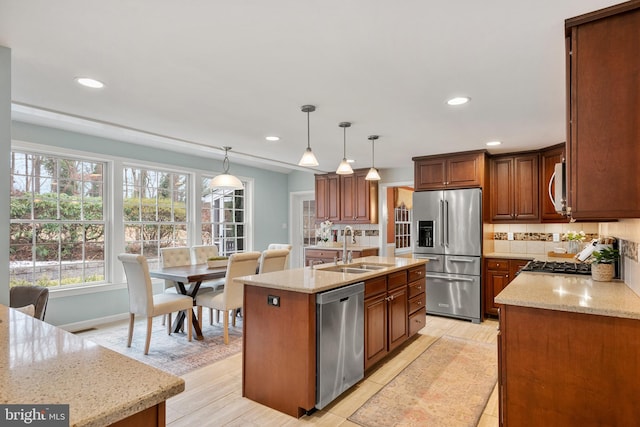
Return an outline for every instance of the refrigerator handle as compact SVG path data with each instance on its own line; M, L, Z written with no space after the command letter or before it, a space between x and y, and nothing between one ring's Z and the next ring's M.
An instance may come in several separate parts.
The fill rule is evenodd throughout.
M449 216L448 217L449 211L449 205L447 200L444 201L445 207L445 212L446 232L446 239L445 246L448 247L449 245L449 220L448 222Z
M441 230L440 235L441 239L440 240L440 244L441 246L445 246L445 239L444 241L446 222L445 223L444 208L444 200L440 199L440 228Z

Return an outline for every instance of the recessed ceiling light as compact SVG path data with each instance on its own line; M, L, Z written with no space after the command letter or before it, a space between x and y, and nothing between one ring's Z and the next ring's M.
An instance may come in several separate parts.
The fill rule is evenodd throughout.
M91 88L102 88L104 87L104 83L95 79L90 78L86 77L78 77L75 79L77 83L83 86Z
M448 105L452 105L453 106L465 104L470 101L470 98L468 97L456 97L449 99L447 102Z
M278 141L281 139L277 136L267 136L264 138L268 141Z
M501 141L491 141L486 143L487 146L496 146L501 145Z

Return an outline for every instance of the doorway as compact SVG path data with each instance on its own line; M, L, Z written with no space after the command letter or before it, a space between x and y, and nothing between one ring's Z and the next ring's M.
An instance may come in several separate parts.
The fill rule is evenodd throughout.
M316 238L315 234L316 226L315 222L316 220L315 192L296 192L291 194L290 199L291 212L290 215L291 219L290 240L292 243L292 248L290 257L291 263L291 268L297 268L304 267L304 248L308 246L316 244Z

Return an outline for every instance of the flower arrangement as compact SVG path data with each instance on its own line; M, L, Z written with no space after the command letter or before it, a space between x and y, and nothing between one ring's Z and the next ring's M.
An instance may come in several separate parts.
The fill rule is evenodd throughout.
M316 236L320 241L324 242L328 242L331 237L332 227L333 223L331 221L327 220L321 223L320 224L320 228L316 229Z
M568 241L584 241L586 238L584 231L569 231L565 233L564 232L563 238Z

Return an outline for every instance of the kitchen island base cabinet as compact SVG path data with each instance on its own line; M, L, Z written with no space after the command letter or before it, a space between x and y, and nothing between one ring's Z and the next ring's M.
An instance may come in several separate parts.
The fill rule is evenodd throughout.
M640 406L637 402L638 384L640 369L640 320L509 305L500 307L500 328L498 337L499 361L500 424L505 426L558 425L592 426L601 425L624 426L637 425L640 418Z
M315 294L310 294L250 286L245 286L243 329L243 396L297 418L315 407L316 389L316 305ZM270 296L278 297L278 305L269 305Z

